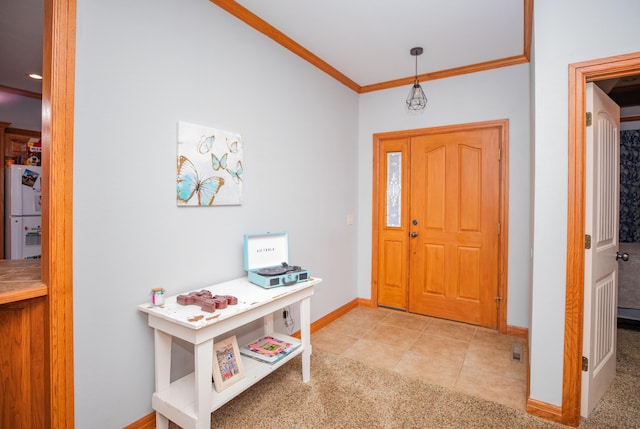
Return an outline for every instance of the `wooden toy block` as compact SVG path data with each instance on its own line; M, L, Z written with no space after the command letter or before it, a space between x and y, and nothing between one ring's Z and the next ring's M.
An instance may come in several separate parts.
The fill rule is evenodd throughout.
M199 305L203 311L214 313L216 308L223 309L230 305L236 305L238 301L236 297L228 295L213 295L209 290L202 290L183 295L178 295L176 299L178 304L183 305Z

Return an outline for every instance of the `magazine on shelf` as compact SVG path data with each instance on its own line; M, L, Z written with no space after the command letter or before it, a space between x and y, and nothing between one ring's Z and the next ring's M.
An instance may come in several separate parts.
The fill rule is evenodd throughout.
M275 363L289 354L301 345L300 341L293 339L284 340L274 336L264 336L252 342L241 348L240 353L245 356L269 363Z

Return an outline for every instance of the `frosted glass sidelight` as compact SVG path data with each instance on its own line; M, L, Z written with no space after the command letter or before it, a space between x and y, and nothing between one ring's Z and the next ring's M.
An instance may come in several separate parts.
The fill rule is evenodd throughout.
M387 165L386 220L386 227L401 227L401 211L402 164L402 152L389 152L387 155Z

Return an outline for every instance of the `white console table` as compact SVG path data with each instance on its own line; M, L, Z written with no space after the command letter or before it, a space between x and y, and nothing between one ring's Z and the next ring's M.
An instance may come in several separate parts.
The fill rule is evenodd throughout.
M155 355L155 392L152 397L152 406L156 413L156 429L167 429L169 420L186 429L202 429L211 427L211 413L252 385L297 355L302 354L302 382L310 380L310 299L314 292L314 286L322 281L316 278L289 286L267 289L251 284L246 277L199 289L209 289L213 295L231 295L238 298L238 304L210 313L203 311L196 305L184 306L176 303L176 296L166 297L163 306L154 306L150 303L139 305L138 309L148 314L148 325L154 329ZM301 346L281 360L272 365L242 356L245 377L219 393L215 391L212 380L213 342L225 339L224 333L263 317L265 335L275 334L281 338L286 339L291 337L273 331L273 312L300 301L301 333ZM175 381L170 382L171 348L173 336L194 344L195 371Z

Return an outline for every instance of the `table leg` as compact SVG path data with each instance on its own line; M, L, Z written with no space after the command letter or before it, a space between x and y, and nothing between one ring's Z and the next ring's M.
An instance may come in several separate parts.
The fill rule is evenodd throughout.
M156 429L168 429L169 422L168 418L167 418L156 411Z
M211 425L212 377L213 347L213 338L200 344L194 345L195 365L195 411L197 416L196 429L209 429Z
M155 386L156 392L161 392L169 388L170 384L171 349L172 343L172 336L156 329L155 328L154 333L155 363ZM168 429L168 419L156 411L156 429Z
M263 324L264 324L263 328L264 336L271 335L273 334L274 330L274 320L273 313L269 313L263 317Z
M312 353L310 339L310 297L308 297L303 299L300 303L301 331L301 340L303 349L302 356L302 374L303 382L308 382L310 379L310 357Z
M155 329L154 334L155 360L155 384L156 392L161 392L169 388L170 384L171 349L172 345L172 336L159 330Z

